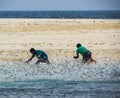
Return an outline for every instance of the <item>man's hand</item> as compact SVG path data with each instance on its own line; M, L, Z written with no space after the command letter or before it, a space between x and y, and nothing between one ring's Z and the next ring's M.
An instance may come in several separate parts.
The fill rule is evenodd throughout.
M75 56L72 58L76 59L79 57Z

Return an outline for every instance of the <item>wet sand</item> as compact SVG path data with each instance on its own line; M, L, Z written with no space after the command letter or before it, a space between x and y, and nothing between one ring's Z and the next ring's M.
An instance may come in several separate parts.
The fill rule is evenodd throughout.
M0 61L11 62L23 62L27 60L31 55L28 50L32 47L43 50L47 52L50 60L55 59L72 59L76 49L76 44L80 42L83 46L87 47L88 49L92 51L93 56L96 60L103 59L107 59L120 62L120 20L116 20L104 19L105 20L99 19L0 19Z

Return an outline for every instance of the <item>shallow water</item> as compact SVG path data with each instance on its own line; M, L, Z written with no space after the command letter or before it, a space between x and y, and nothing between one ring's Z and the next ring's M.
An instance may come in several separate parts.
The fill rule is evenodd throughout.
M97 64L83 64L78 60L52 60L50 65L44 64L34 65L35 62L31 62L31 64L30 65L22 63L15 63L1 62L0 65L0 98L65 98L115 98L120 98L120 62L118 61L112 61L104 60L100 61L99 60Z
M120 82L94 82L86 81L88 82L82 81L69 81L51 80L39 80L35 81L28 81L16 82L2 83L0 86L0 98L120 98Z

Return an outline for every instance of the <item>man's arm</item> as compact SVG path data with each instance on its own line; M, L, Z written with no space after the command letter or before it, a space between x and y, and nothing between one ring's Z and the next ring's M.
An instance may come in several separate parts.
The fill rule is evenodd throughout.
M79 58L79 53L77 51L76 54L78 56L74 56L74 60L75 59Z
M34 55L32 55L30 59L27 61L25 62L28 63L33 59Z

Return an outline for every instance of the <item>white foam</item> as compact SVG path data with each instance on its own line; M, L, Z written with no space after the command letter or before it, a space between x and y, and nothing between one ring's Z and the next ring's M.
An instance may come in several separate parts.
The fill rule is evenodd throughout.
M52 63L48 65L46 64L41 64L37 65L33 64L35 62L31 62L32 64L30 65L22 63L18 64L19 63L14 63L0 62L0 82L15 81L33 80L46 79L57 79L79 81L120 81L120 62L112 62L105 60L98 61L98 63L96 64L83 64L79 62L81 61L75 60L54 60L50 62Z

